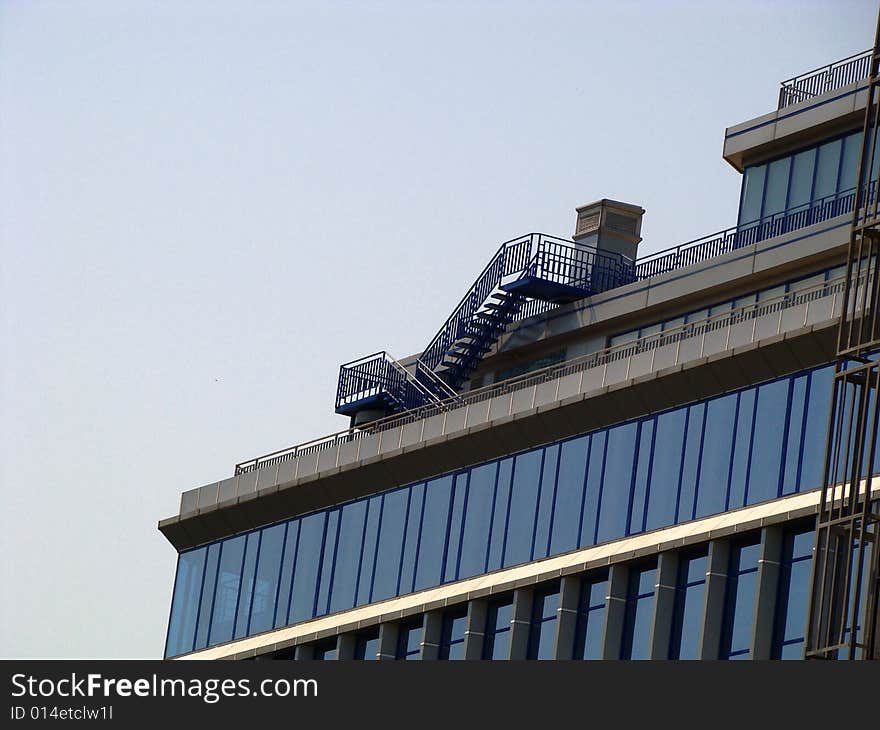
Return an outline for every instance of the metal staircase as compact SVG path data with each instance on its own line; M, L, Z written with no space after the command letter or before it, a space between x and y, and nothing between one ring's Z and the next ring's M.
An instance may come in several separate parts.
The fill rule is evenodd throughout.
M335 412L353 417L362 412L370 412L369 416L388 415L454 397L486 354L491 351L511 323L520 317L528 303L537 301L558 304L570 302L635 280L634 262L622 256L543 234L532 233L502 244L498 250L417 360L405 367L384 351L340 366Z

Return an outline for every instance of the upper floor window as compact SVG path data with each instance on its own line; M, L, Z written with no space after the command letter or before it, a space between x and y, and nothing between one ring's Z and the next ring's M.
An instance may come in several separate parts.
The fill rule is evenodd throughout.
M707 564L707 552L705 548L699 553L681 557L678 570L675 611L669 657L673 659L698 659L703 620L706 586Z
M813 528L798 533L790 532L785 535L780 575L776 621L774 635L774 658L787 659L803 659L806 624L806 612L809 601L810 579L813 546L815 535Z
M722 651L722 659L748 659L751 655L751 644L757 584L757 577L760 548L758 543L732 547L728 575L727 593L725 602L724 633Z
M852 191L855 187L863 133L858 131L765 163L746 167L743 178L738 225L742 226L787 211L802 209L818 202ZM871 179L876 180L880 157L875 149L874 163Z
M483 659L509 659L511 623L512 617L512 596L494 600L489 606L487 613L486 627L484 635Z
M398 632L398 640L396 658L402 660L419 660L421 657L421 646L423 635L423 616L418 616L413 619L399 624Z
M443 616L439 654L440 660L459 660L464 659L464 645L467 620L467 603L447 612Z
M532 616L529 636L528 659L555 659L557 621L560 595L558 582L540 589L535 591L532 608Z
M584 579L581 586L573 659L602 659L602 636L606 610L606 599L608 587L607 576Z
M651 632L653 621L656 584L656 565L639 569L632 568L629 577L624 635L620 659L649 659L651 652Z

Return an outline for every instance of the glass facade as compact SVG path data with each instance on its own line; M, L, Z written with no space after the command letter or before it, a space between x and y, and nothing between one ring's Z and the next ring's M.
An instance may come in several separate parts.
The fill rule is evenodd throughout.
M657 574L656 565L648 566L633 566L630 571L627 598L626 620L620 658L634 660L650 658Z
M708 559L705 549L701 554L682 556L679 563L673 629L669 653L669 659L699 659L701 631L703 621Z
M801 532L790 532L786 534L781 565L774 642L774 658L783 659L803 659L805 632L809 599L811 567L815 533L814 529L806 529Z
M421 648L424 632L423 625L424 619L421 615L406 622L400 624L398 630L398 638L396 656L398 660L419 660L421 657Z
M722 644L721 659L749 659L751 652L751 643L757 584L757 579L760 545L756 543L736 546L732 549L728 574L727 596L725 602L724 633Z
M863 133L859 131L802 150L771 161L744 168L738 225L745 226L785 211L791 213L851 192L856 186L856 178ZM875 152L871 181L877 179L877 168L880 156Z
M356 635L355 639L354 658L360 660L377 660L379 648L379 628L375 627L372 629L364 631Z
M506 660L509 656L513 600L511 595L507 597L495 600L489 605L484 636L483 652L482 659Z
M532 613L529 636L528 659L555 659L556 636L559 602L560 596L558 583L553 583L535 591L533 598Z
M460 660L464 658L464 644L467 621L467 605L445 612L443 618L439 651L439 660Z
M576 659L600 659L605 655L625 659L648 659L652 654L671 659L699 659L701 651L713 659L748 659L756 642L755 630L762 632L760 643L773 659L799 659L803 657L814 527L812 520L800 520L715 540L716 548L728 551L727 563L716 568L727 578L712 589L721 592L707 602L708 542L662 552L674 556L677 569L672 610L658 609L658 561L641 559L619 565L625 572L625 601L609 597L608 571L589 571L567 585L566 603L576 610L576 626L560 627L561 580L554 579L523 587L517 600L530 602L530 612L521 616L515 630L524 632L513 651L515 659L552 659L559 655ZM466 638L468 616L473 604L466 601L444 608L440 618L439 660L464 659L465 641L475 642L469 647L486 659L510 659L514 594L472 600L479 605L475 615L486 615L486 624L476 626L473 634ZM431 648L422 645L423 627L430 622L423 613L392 624L398 638L397 659L419 659ZM378 649L379 626L352 634L355 659L375 659ZM778 581L758 581L761 536L769 530L769 566L779 565ZM335 637L308 645L302 656L323 659L337 658ZM757 603L774 604L777 610L771 626L756 620ZM717 626L721 626L721 644L700 646L706 629L712 637ZM609 615L612 634L620 626L619 644L613 645L604 635ZM669 635L668 653L657 641L656 635ZM289 652L275 658L290 658Z
M602 655L602 638L606 612L606 603L608 587L607 577L593 577L583 579L581 586L576 633L574 643L573 659L600 659Z
M322 615L606 541L821 486L823 451L807 445L824 443L832 370L826 366L548 445L300 517L180 554L166 652L172 656Z

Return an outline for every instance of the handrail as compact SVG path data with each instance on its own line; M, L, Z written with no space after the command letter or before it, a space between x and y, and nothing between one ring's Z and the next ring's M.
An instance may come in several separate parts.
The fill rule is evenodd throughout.
M446 398L458 398L458 393L454 389L433 371L427 367L428 366L418 357L415 362L415 377L417 381L420 376L430 381L434 387L444 394Z
M441 398L423 384L411 373L393 356L386 352L386 355L391 365L406 381L410 382L415 389L430 401L436 402L440 402Z
M870 70L870 59L874 49L869 49L799 75L780 83L780 88L777 109L781 109L804 100L860 80L867 78Z
M855 191L854 187L799 206L793 207L758 220L729 228L639 258L635 261L634 280L642 280L708 259L751 244L850 212L854 201ZM873 196L876 191L877 181L872 181L869 187L869 195Z
M441 413L451 407L460 407L484 401L512 391L593 367L609 363L717 329L730 325L821 298L843 291L846 276L817 284L704 318L696 322L679 325L672 329L646 336L633 341L616 345L560 363L457 395L455 400L451 399L389 416L369 423L362 428L352 428L239 463L235 468L236 475L350 442Z

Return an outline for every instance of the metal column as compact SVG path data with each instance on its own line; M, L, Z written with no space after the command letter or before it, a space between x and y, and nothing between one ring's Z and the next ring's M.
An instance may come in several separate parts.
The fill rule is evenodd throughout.
M817 524L806 641L806 657L828 659L880 659L878 636L878 552L875 548L880 528L880 509L876 495L872 495L872 475L880 466L876 463L880 372L877 357L880 341L878 254L880 250L880 215L878 209L877 183L871 180L878 132L878 87L880 83L880 16L878 22L870 68L859 169L847 261L847 279L838 334L838 346L825 459L825 479Z

